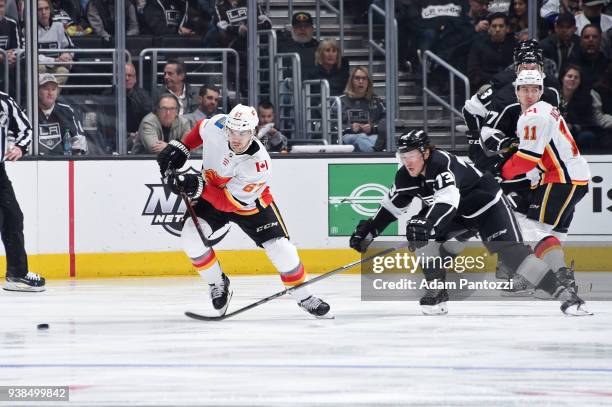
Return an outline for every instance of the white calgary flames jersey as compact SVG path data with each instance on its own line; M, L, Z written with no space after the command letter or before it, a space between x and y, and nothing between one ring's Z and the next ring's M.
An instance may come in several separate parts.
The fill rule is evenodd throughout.
M517 136L520 140L519 149L516 156L535 164L543 173L542 183L567 183L582 185L587 184L590 177L590 170L587 162L581 155L564 119L557 108L546 102L541 101L534 104L520 116L517 126Z
M224 212L233 212L246 215L258 213L257 202L264 208L273 201L269 188L268 181L271 174L271 159L264 146L255 138L249 148L243 153L237 154L230 149L224 126L227 115L221 114L200 121L184 139L185 144L191 149L203 144L203 151L202 174L206 182L202 198L209 202L217 209Z

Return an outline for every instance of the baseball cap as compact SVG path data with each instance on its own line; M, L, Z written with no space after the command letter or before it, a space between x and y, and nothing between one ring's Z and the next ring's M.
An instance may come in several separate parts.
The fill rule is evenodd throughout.
M41 86L49 82L52 82L58 84L58 82L54 75L49 73L39 74L39 86Z
M312 26L313 24L313 20L311 14L307 12L297 12L293 14L292 19L292 26L301 25L308 25Z

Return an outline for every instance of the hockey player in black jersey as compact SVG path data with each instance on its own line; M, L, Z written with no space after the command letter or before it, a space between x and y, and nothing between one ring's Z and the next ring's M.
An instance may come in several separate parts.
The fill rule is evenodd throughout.
M418 198L422 201L423 209L408 221L406 231L409 247L413 251L426 247L430 253L434 247L442 257L449 255L441 244L461 230L477 231L488 250L497 254L520 281L545 291L562 302L561 310L568 315L588 315L584 303L573 291L561 285L558 277L545 262L535 256L529 247L521 243L522 239L516 220L496 180L488 173L484 174L471 165L464 162L458 157L432 146L426 133L421 130L414 130L399 137L397 154L403 166L397 171L394 184L374 217L360 222L349 240L350 247L360 252L364 252L373 239L406 210L414 199ZM446 314L447 291L443 289L429 290L420 302L425 314ZM423 271L427 281L444 281L446 269L432 269L426 264Z

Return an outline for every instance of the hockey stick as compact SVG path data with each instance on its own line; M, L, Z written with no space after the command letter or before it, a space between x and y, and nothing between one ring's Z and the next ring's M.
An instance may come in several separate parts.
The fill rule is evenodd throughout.
M407 246L407 243L404 243L399 246L388 248L376 254L353 262L341 267L315 277L298 285L283 290L237 310L220 316L206 316L188 311L184 312L186 316L197 320L208 321L220 321L242 313L263 304L303 287L307 286L336 274L372 260L377 257L385 255Z
M186 210L187 210L195 226L199 236L206 247L211 247L225 237L225 236L229 231L229 229L223 234L218 238L211 240L207 239L202 229L201 225L197 216L186 193L179 189L179 195L182 199L186 206ZM175 168L169 168L166 172L167 176L170 175L177 177ZM166 184L166 178L162 178L162 182Z

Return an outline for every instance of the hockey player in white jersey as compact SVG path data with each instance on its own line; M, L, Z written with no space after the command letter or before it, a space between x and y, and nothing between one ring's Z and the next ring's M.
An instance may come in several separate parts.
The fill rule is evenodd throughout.
M186 218L181 235L182 247L196 269L209 286L213 306L221 316L225 314L232 294L229 278L223 273L212 246L220 241L228 231L230 222L237 224L258 246L263 248L272 263L278 271L285 286L292 287L305 281L306 274L296 248L290 241L286 227L272 196L268 183L271 172L271 159L265 148L255 136L255 129L259 122L256 109L239 104L228 114L222 114L200 121L181 141L173 140L157 157L163 177L171 173L168 169L180 169L190 156L190 151L203 145L203 160L202 171L198 174L168 175L168 184L175 193L184 192L190 198L208 243L203 242L191 218ZM301 308L317 318L333 318L328 304L310 293L306 286L290 291Z
M588 193L588 182L591 176L587 162L581 155L565 121L557 108L541 100L543 88L543 80L541 74L536 70L521 71L516 80L515 87L522 111L517 124L518 150L501 167L501 177L508 181L537 167L542 173L542 180L532 194L527 213L521 221L522 234L526 241L536 242L535 251L536 255L547 262L555 270L560 270L565 279L564 285L576 288L572 270L566 267L561 241L565 240L577 203ZM585 307L578 305L578 312Z

